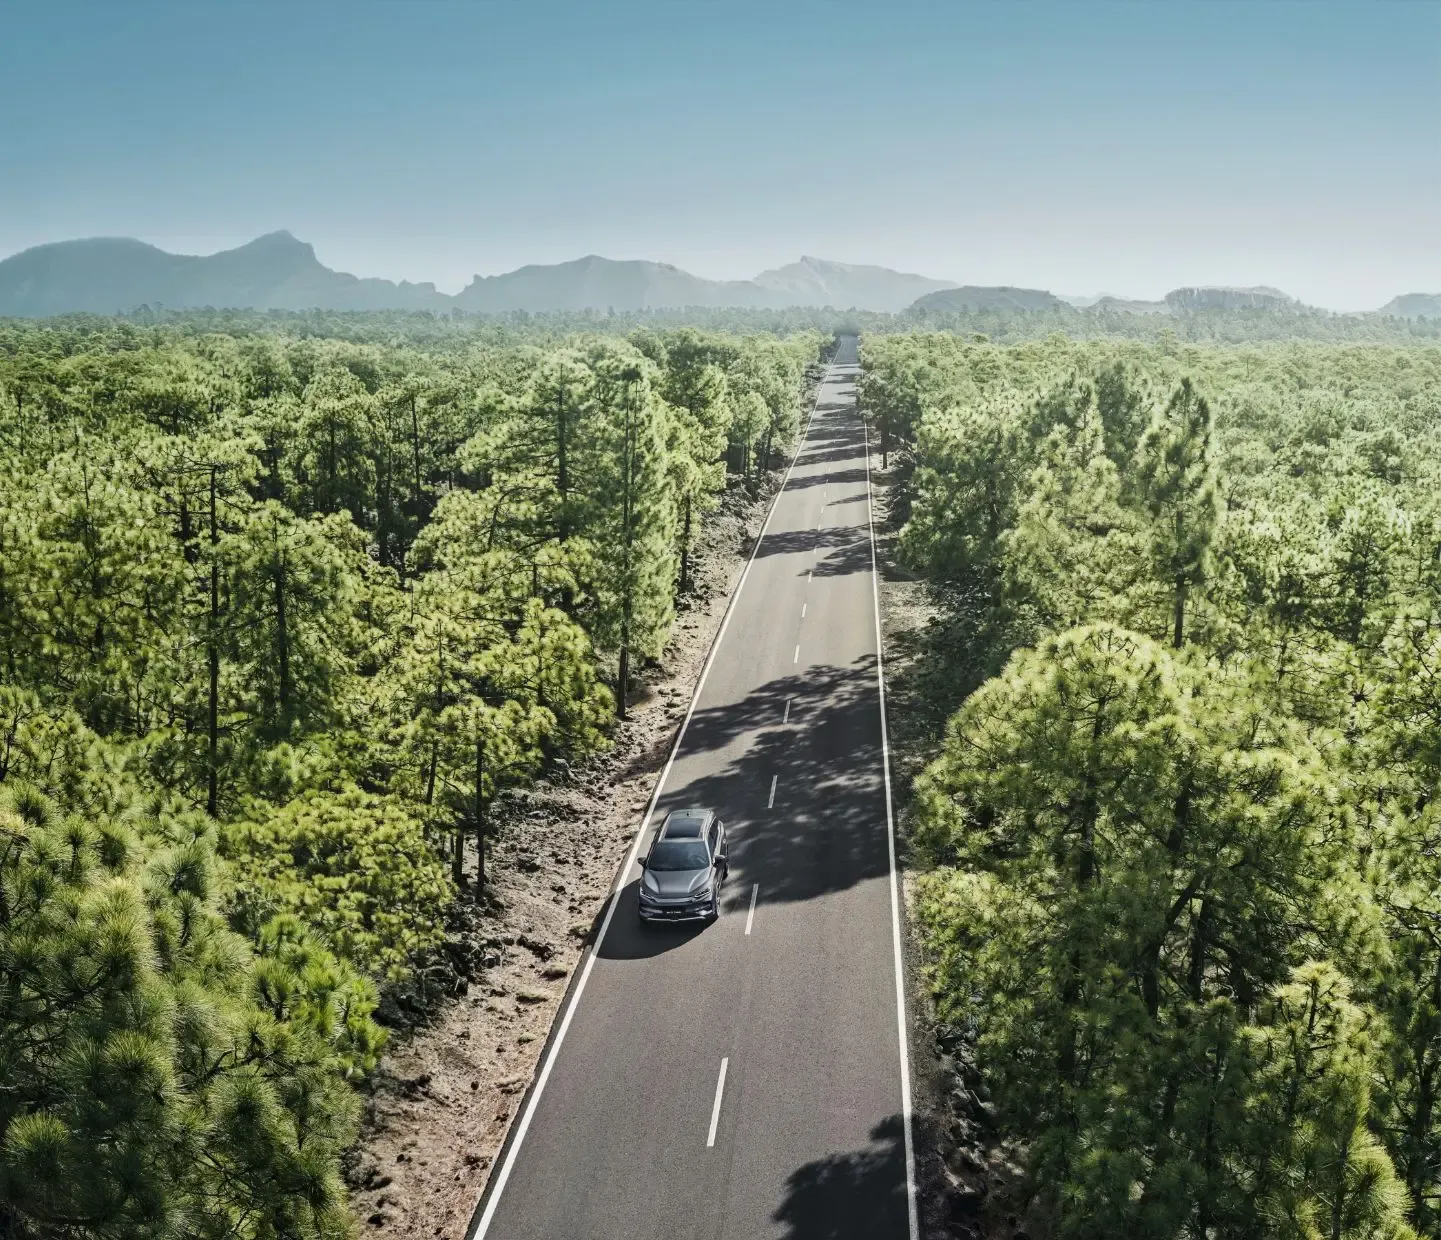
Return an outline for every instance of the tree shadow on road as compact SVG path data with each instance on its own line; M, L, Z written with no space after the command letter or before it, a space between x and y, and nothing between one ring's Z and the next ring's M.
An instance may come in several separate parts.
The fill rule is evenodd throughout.
M867 473L862 465L849 468L833 469L821 474L798 476L793 474L786 484L786 489L792 491L828 486L865 483ZM837 460L853 460L856 454L850 450L836 455ZM852 498L865 498L861 496Z
M768 532L756 554L758 560L778 555L811 553L844 544L857 537L854 527L830 526L819 530L809 529Z
M789 1176L785 1198L772 1217L785 1228L784 1240L904 1240L908 1230L903 1124L900 1115L893 1115L876 1126L870 1134L872 1144L864 1149L831 1155L805 1164Z
M767 682L738 702L697 711L687 732L681 758L715 754L718 763L708 772L668 786L657 807L656 825L669 810L691 804L713 807L728 824L731 879L722 906L731 910L748 901L752 883L758 884L760 904L814 899L889 874L875 656L865 655L846 666L821 665ZM771 778L776 778L775 803L770 802Z
M870 539L864 526L835 526L824 532L836 531L824 556L818 559L809 570L816 577L840 577L858 573L869 573L872 563Z

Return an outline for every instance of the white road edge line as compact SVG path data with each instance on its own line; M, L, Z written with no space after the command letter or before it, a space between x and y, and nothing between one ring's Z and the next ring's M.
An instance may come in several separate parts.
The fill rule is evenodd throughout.
M744 933L746 937L751 935L752 927L758 894L758 883L753 885L752 894Z
M809 434L823 388L831 376L829 365L818 386L810 415L785 476L775 496L726 611L699 678L665 766L653 792L624 865L616 879L602 923L537 1076L505 1156L478 1222L472 1214L472 1226L466 1230L466 1240L484 1240L569 1028L618 903L619 895L627 880L701 694L766 532Z
M769 793L767 809L773 808L776 790L778 776L773 775Z
M865 436L866 496L872 567L873 605L877 652L877 668L889 862L895 992L897 1010L909 1235L909 1240L919 1240L919 1231L907 1023L904 990L899 887L890 771L883 663L882 633L879 606L878 576L869 457L869 433L862 420Z
M706 1144L707 1148L714 1148L724 1089L728 1066L728 1057L724 1057L721 1061Z

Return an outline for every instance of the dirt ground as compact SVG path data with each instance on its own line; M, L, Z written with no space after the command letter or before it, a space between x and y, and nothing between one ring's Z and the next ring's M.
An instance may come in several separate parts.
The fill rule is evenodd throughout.
M612 746L572 771L511 798L493 820L488 899L481 907L462 899L454 911L448 946L451 997L419 1008L409 1031L393 1031L391 1046L370 1083L361 1140L346 1162L354 1213L366 1235L462 1238L514 1114L534 1074L549 1028L636 831L729 600L782 474L776 472L758 500L732 489L708 520L695 555L695 589L681 603L672 639L657 667L644 671L644 687L632 696L629 719L615 729ZM389 1003L393 1023L412 1023Z

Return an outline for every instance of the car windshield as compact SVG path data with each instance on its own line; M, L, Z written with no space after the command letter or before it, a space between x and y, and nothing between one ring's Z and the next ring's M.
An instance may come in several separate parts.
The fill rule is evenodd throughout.
M657 871L682 871L703 869L709 865L710 860L707 848L702 841L691 839L665 839L656 843L647 861L647 868Z

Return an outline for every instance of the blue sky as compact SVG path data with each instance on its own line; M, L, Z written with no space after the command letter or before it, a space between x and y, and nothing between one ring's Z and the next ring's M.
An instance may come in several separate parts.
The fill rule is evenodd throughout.
M359 274L432 281L453 292L473 275L589 254L665 260L709 277L745 277L803 254L899 267L958 280L1155 297L1181 283L1267 283L1331 308L1372 308L1400 291L1441 291L1441 0L1268 0L993 0L987 3L749 3L496 0L114 3L27 0L6 5L0 51L0 255L67 236L133 235L170 249L206 253L282 227L313 243L324 263Z

